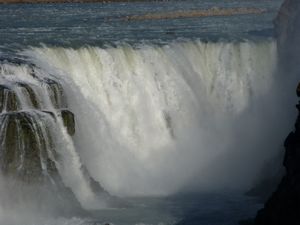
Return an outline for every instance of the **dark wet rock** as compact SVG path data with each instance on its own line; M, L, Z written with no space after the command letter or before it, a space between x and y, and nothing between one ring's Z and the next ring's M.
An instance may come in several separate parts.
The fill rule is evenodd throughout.
M283 164L286 170L285 174L279 185L276 190L268 200L265 204L264 208L259 211L256 217L255 222L256 225L298 225L300 222L300 112L298 108L298 117L295 126L295 130L288 135L284 143L285 151L284 161Z
M41 113L33 112L14 112L2 114L0 115L1 127L0 141L1 147L0 162L1 160L1 170L4 175L8 176L12 176L27 183L32 183L39 182L45 178L44 173L45 171L51 177L52 173L57 173L55 163L51 160L47 151L53 149L53 145L49 131L47 117Z
M243 220L239 222L239 225L254 225L254 219L246 219L248 220Z
M61 84L53 79L48 78L44 78L41 82L47 87L50 98L54 107L57 108L65 108L67 107L64 95L63 89Z
M93 178L90 174L85 166L82 166L81 169L87 182L90 186L91 190L101 199L101 201L105 202L106 205L108 205L108 207L117 208L122 208L129 207L130 205L130 203L125 200L118 197L112 195L105 190L98 181Z
M89 183L91 188L94 193L101 193L106 192L102 186L101 187L100 183L95 180L91 177L89 177Z
M272 177L266 177L260 181L252 188L248 191L246 193L247 196L256 197L258 197L260 202L264 202L270 197L271 193L275 191L281 179L281 176L276 176Z
M41 86L45 86L47 90L52 104L54 108L58 109L67 107L65 100L63 89L61 84L53 79L47 78L39 79L41 78L36 78L41 84ZM33 108L39 109L42 107L41 106L39 98L38 93L35 93L34 88L35 87L31 84L26 83L22 82L18 82L14 85L22 89L22 90L29 100L30 103Z
M4 85L0 85L0 114L1 112L10 111L15 111L19 109L20 109L20 103L18 100L16 93L8 87Z
M53 77L54 78L44 77L42 78L36 75L36 72L34 68L31 68L30 75L35 79L41 83L41 85L46 86L51 101L54 107L55 108L59 109L60 108L66 108L67 106L66 102L62 85Z
M276 189L282 178L284 174L284 168L282 164L283 153L281 152L277 155L271 159L266 162L264 166L259 172L258 177L252 188L246 192L247 197L248 196L257 197L261 202L265 202L271 195Z
M45 110L40 111L49 115L56 121L56 116L54 112Z
M23 60L16 59L12 60L0 60L0 63L8 63L9 66L4 66L4 77L2 77L4 84L0 84L0 147L1 172L6 176L12 176L17 179L30 184L45 178L45 172L49 178L53 172L57 174L54 162L55 150L51 134L49 124L56 126L56 117L60 115L69 133L73 135L75 132L75 122L73 113L65 109L55 111L50 107L51 111L43 109L48 103L42 103L44 100L40 92L48 90L49 93L44 93L45 95L49 94L51 100L55 108L60 108L64 105L62 85L50 78L38 77L35 73L36 68L32 65L27 63ZM23 66L31 68L32 76L37 82L37 84L28 83L24 81L20 81L16 78L6 80L5 76L15 76L10 66ZM47 89L38 87L38 83L47 87Z
M2 61L0 57L0 64L2 71L5 84L9 81L9 88L6 86L11 91L15 90L20 87L29 100L33 108L39 108L39 109L43 106L40 101L42 101L40 98L39 93L35 93L35 89L41 89L41 87L46 88L48 93L47 93L55 109L66 108L67 106L62 85L56 77L50 74L46 77L39 75L43 74L42 70L31 63L21 59L6 60ZM35 80L36 84L29 83L22 81L15 80L12 82L10 77L14 76L15 70L16 67L20 67L26 71L26 75L31 79Z
M300 225L300 102L296 107L298 110L298 116L295 125L295 129L287 137L284 143L285 151L283 165L285 168L285 173L276 189L271 196L266 202L263 209L258 212L254 224L257 225ZM300 39L300 30L298 29L300 25L300 1L296 0L285 0L281 8L275 21L275 25L277 37L280 71L291 77L299 75L300 69L300 59L299 57L300 47L299 43ZM297 96L300 97L300 83L297 87L296 92Z
M300 51L299 39L300 37L300 32L299 28L300 24L300 0L285 0L281 7L277 17L274 22L275 22L275 29L278 45L278 49L280 66L282 70L289 74L296 73L300 72L300 58L298 55Z
M69 134L70 135L74 135L75 133L75 120L74 115L71 111L64 109L62 110L61 111L61 115L64 125L66 128Z
M27 96L28 100L30 103L32 107L37 109L41 108L38 96L37 95L34 91L30 84L22 82L17 82L16 84L19 89L20 87L25 96Z
M266 202L263 209L259 210L254 221L244 221L244 224L267 225L300 225L300 102L296 107L298 110L298 116L295 125L295 129L287 137L284 143L285 153L283 163L285 169L283 177L273 193L270 193L270 197ZM294 80L290 78L299 77L300 67L300 56L299 58L300 47L299 43L300 39L300 30L298 29L300 25L300 1L296 0L285 0L281 8L275 21L275 27L277 39L277 45L279 56L279 69L278 73L287 76L286 80ZM297 96L300 97L300 84L297 85L296 92Z
M3 184L8 191L8 208L35 206L34 211L41 212L52 212L60 214L72 214L79 215L85 213L71 189L65 185L60 173L62 155L57 147L60 142L56 129L61 129L60 122L62 121L69 135L75 135L75 117L73 113L67 109L67 103L64 94L63 87L59 80L50 74L45 77L45 72L24 60L4 60L0 59L1 74L0 79L0 175L1 180L0 185L1 192ZM121 201L117 198L110 196L97 181L92 178L86 170L86 180L95 194L101 199L114 206L121 205ZM26 78L19 78L15 73L16 69L19 71L24 71ZM1 207L4 201L1 194L0 196ZM6 182L1 182L3 177Z
M10 61L6 64L0 60L0 65L3 73L1 81L4 84L0 84L0 112L5 111L16 111L21 109L21 102L26 105L26 108L43 109L48 106L49 102L46 98L42 98L43 94L48 96L52 105L55 109L67 108L66 100L64 95L64 91L62 86L58 79L51 75L48 77L40 76L44 73L40 69L29 63L28 64L24 64L23 60L15 62ZM14 76L15 70L19 65L26 71L26 75L32 80L28 82L24 81L18 81L18 77L13 78ZM7 105L7 109L3 108ZM26 102L23 102L25 97Z
M296 90L297 97L300 97L300 83L299 83ZM298 107L298 109L299 109L299 108Z
M93 177L91 177L86 167L82 165L81 169L83 173L85 178L89 184L91 188L94 193L104 193L106 192L108 194L100 184L100 183L96 181Z
M170 114L166 112L164 112L163 116L164 114L164 116L166 127L168 128L170 136L173 138L175 138L175 134L172 123L173 123L172 120L172 118Z
M9 189L8 193L12 195L11 197L15 203L28 201L47 210L56 211L65 214L70 213L74 210L78 212L82 211L79 203L71 190L64 185L59 173L55 162L59 157L55 150L55 146L50 133L50 125L53 120L52 115L46 112L34 111L23 112L14 112L4 113L0 115L0 162L1 174L6 178ZM48 202L46 207L44 201Z
M1 204L1 206L12 208L21 207L25 208L32 207L34 211L50 213L58 213L62 215L82 214L84 211L70 188L66 187L60 174L58 168L58 164L60 157L55 145L56 141L55 129L58 128L57 117L61 116L66 128L70 134L75 134L75 123L73 113L65 109L61 110L61 108L66 106L63 94L63 89L60 83L53 78L48 78L40 77L38 69L33 65L22 60L8 60L2 61L0 58L0 65L2 70L0 89L0 162L1 190L6 189L7 196L0 195L0 199L1 203L5 202L5 198L7 198L7 204ZM15 67L20 66L25 70L29 80L19 80L17 76L13 78ZM49 95L54 110L45 96Z
M20 96L18 96L18 94L16 90L19 90L22 94L27 99L26 104L28 104L28 107L37 109L41 108L39 100L39 98L35 92L34 93L33 87L29 84L22 82L14 82L16 83L11 83L10 86L0 85L0 114L1 112L5 112L16 111L21 110L21 105Z

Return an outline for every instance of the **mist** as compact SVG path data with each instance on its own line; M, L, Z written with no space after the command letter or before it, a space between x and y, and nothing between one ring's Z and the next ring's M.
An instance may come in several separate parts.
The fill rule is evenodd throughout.
M262 42L218 43L206 43L199 41L176 43L159 47L146 45L134 48L130 46L121 46L114 48L102 48L90 47L77 49L55 48L34 48L23 54L32 58L34 62L43 68L62 77L66 90L69 106L76 116L76 134L74 140L76 150L93 178L112 194L120 196L156 196L167 195L186 190L200 191L222 189L234 189L245 190L250 187L257 178L263 165L280 152L285 135L291 128L296 113L291 109L289 99L285 93L289 87L277 73L277 53L276 42L271 40Z

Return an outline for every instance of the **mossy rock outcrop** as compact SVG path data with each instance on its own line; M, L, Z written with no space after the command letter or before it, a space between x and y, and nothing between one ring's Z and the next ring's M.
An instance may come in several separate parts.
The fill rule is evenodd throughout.
M0 149L1 172L6 176L13 177L27 183L43 183L45 179L52 179L52 175L57 175L58 173L54 162L56 153L54 143L56 138L53 134L53 129L60 129L57 120L60 116L70 136L75 134L75 121L73 113L66 109L67 105L65 99L62 86L53 76L45 77L40 69L33 64L29 63L22 59L0 59L0 65L1 69L0 80ZM24 71L24 76L19 76L15 71Z
M57 155L51 130L51 126L55 123L55 119L51 113L33 110L31 111L12 112L0 114L0 163L1 173L6 179L9 190L10 199L14 199L12 204L22 204L25 202L31 202L31 206L38 207L37 210L51 211L66 214L75 212L79 213L83 212L80 204L71 190L65 186L61 178L55 161L59 160L59 155Z
M66 100L64 94L63 88L58 79L51 75L48 77L44 77L42 70L38 68L32 64L25 64L22 60L14 62L9 61L5 66L1 66L1 58L0 61L0 65L2 70L0 76L0 113L3 111L16 111L21 109L21 103L27 107L25 108L43 109L48 108L50 102L52 105L52 107L56 109L67 108ZM15 70L21 69L17 67L21 67L24 72L24 77L28 77L25 79L14 75ZM3 108L7 105L7 109Z
M0 116L1 127L0 131L1 157L0 155L2 173L7 176L11 176L28 183L42 182L47 176L51 177L57 174L57 170L54 162L50 157L49 152L54 157L55 153L54 148L49 130L48 120L52 119L47 114L35 111L28 112L13 112L2 114Z
M64 180L62 176L66 175L64 169L70 165L64 165L66 156L62 147L62 142L68 139L61 130L64 126L69 135L75 135L75 117L73 113L67 109L67 105L62 84L52 74L47 74L33 64L28 63L23 60L4 60L0 58L0 67L1 71L0 76L0 178L4 178L5 182L0 183L0 190L2 183L8 191L10 208L25 204L24 208L34 203L37 212L44 211L52 211L65 214L76 212L77 215L83 212L82 208L71 189L65 185ZM98 182L92 179L87 171L85 175L87 184L90 186L92 192L103 197L110 200L110 196L101 186ZM114 202L118 202L116 198L112 198ZM2 203L2 197L0 194L0 200Z
M22 82L16 82L12 84L9 85L11 86L0 85L0 113L2 112L6 112L22 110L22 106L21 99L25 100L26 101L22 103L27 105L27 107L32 108L38 109L41 108L40 103L39 97L37 95L34 91L33 87L29 84Z
M15 82L8 85L0 85L0 112L16 111L21 110L22 106L21 105L21 100L26 101L22 103L25 104L27 108L42 109L44 105L48 103L43 103L44 100L35 89L39 89L32 84L27 83L23 82ZM62 87L59 83L53 80L49 79L43 79L40 87L46 87L45 93L46 91L54 108L58 109L67 107Z
M4 113L0 114L0 144L1 148L0 152L1 170L6 175L13 176L28 183L39 182L44 182L41 180L45 179L45 175L52 177L52 175L58 173L54 162L56 155L55 148L50 131L51 130L56 118L53 112L41 111L31 110L33 111L26 111ZM75 134L75 122L73 113L65 109L60 112L65 126L70 135Z

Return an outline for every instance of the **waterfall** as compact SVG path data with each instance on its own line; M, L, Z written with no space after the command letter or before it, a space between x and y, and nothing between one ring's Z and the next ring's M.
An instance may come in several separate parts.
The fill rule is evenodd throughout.
M43 69L61 78L65 89L69 107L77 118L77 129L74 138L74 145L83 163L93 178L101 183L103 187L111 193L121 196L152 195L167 195L183 189L206 188L245 187L252 182L264 162L278 150L281 142L281 134L285 132L285 120L281 123L276 122L278 116L284 116L284 109L280 104L280 93L273 92L279 82L276 76L277 52L276 43L272 40L260 42L229 42L208 43L200 41L177 42L161 46L144 45L136 46L124 45L102 48L89 46L76 49L48 47L33 48L22 52ZM267 134L272 131L272 135Z
M46 186L45 192L49 189L59 190L61 186L69 187L75 195L83 207L90 209L99 208L103 207L103 203L96 196L82 170L80 159L75 149L71 135L73 135L75 127L73 114L66 109L67 105L61 84L59 79L34 65L22 60L3 60L0 64L0 146L1 150L0 154L1 168L2 174L9 179L15 179L19 182L23 182L29 185Z

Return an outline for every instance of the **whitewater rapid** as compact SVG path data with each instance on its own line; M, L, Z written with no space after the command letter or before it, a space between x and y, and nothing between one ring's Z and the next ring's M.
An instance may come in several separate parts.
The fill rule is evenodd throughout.
M134 47L127 45L102 48L89 46L76 49L57 47L41 47L28 49L22 53L31 58L33 62L51 74L55 74L63 81L69 107L76 117L76 133L73 139L76 151L93 178L112 194L121 196L166 195L185 189L208 189L246 187L253 182L263 163L278 151L285 130L281 123L277 122L278 117L284 114L277 95L273 91L278 82L276 77L277 59L276 41L271 40L260 42L225 42L211 43L196 41L177 42L162 46L142 45Z

